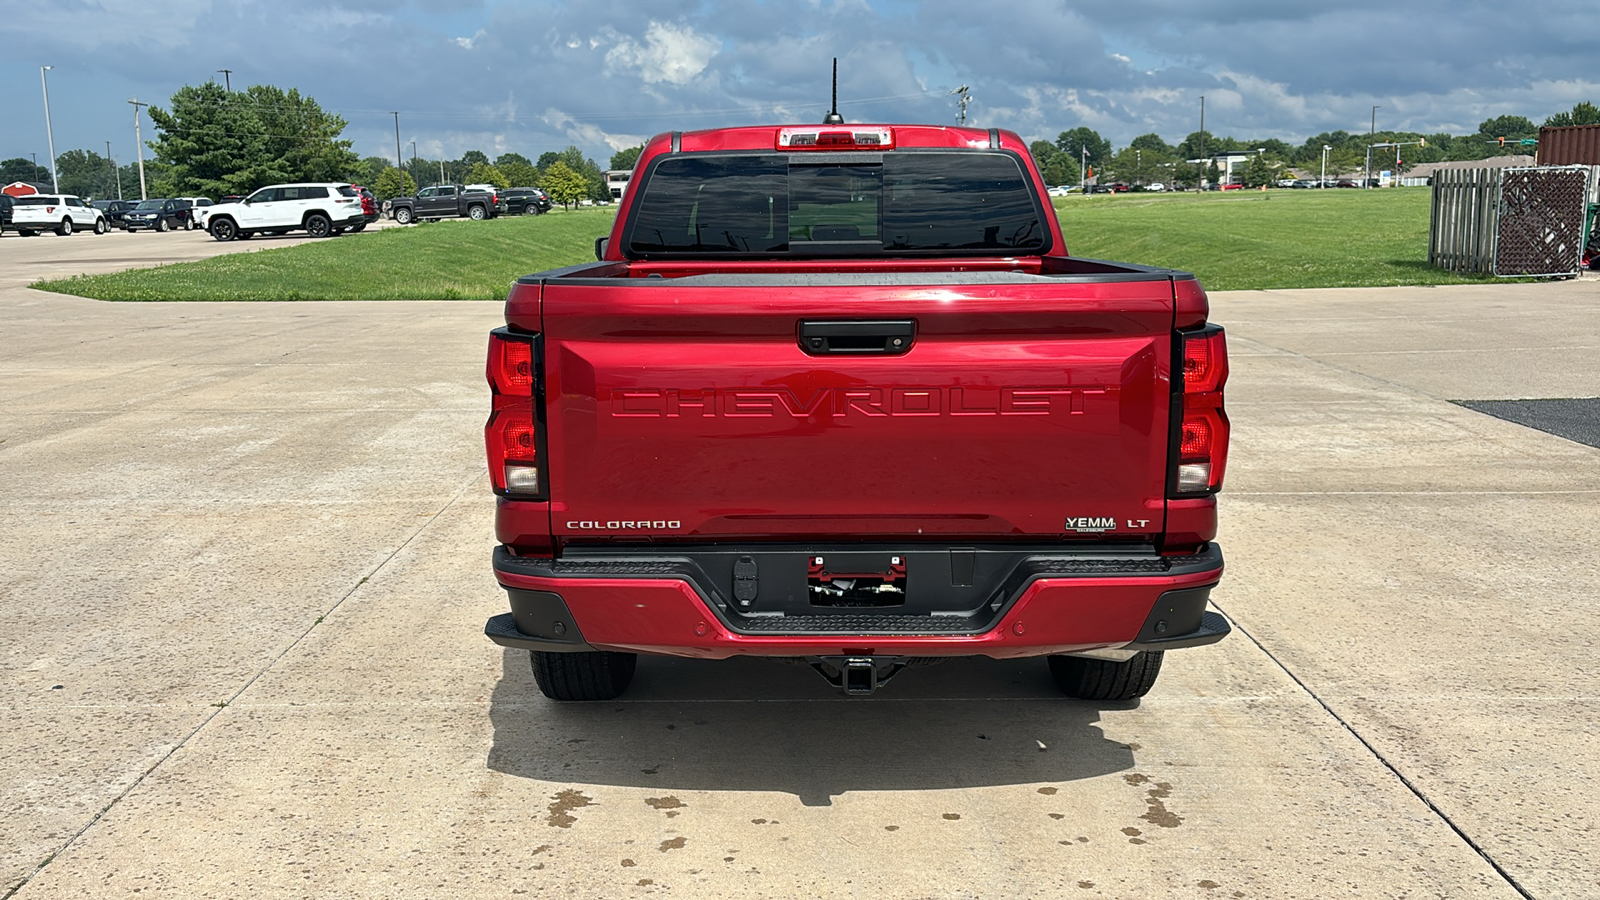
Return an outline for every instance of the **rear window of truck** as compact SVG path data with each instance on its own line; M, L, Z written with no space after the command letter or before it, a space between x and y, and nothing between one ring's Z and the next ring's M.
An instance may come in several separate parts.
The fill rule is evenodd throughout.
M753 256L950 255L1041 254L1049 249L1049 232L1031 182L1016 155L1002 152L897 151L878 154L841 154L833 161L820 154L682 155L662 158L652 168L631 217L626 244L628 255L639 257L725 255Z

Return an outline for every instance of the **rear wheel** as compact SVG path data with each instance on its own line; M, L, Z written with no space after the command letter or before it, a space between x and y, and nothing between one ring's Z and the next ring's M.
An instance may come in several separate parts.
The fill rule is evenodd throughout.
M210 231L215 240L222 242L229 242L240 236L237 227L232 220L224 218L212 221Z
M1069 656L1052 656L1048 658L1050 671L1059 689L1069 696L1080 699L1103 701L1126 701L1144 696L1153 686L1159 674L1163 657L1163 651L1143 651L1124 662Z
M393 210L393 218L398 224L407 225L411 223L413 219L412 210L407 207L398 207Z
M187 231L193 231L195 224L192 218L184 220L184 229Z
M635 672L638 654L603 651L560 653L530 651L531 666L536 682L546 697L562 701L595 701L615 699L626 690Z
M247 240L253 237L255 232L241 230L236 233L239 240Z
M488 217L484 206L475 204L469 207L468 214L469 218L476 220L483 220Z
M304 227L309 237L316 238L324 238L329 236L331 232L331 222L326 216L319 213L314 213L306 217Z
M70 236L73 232L73 224L70 218L64 218L56 229L56 233L61 236Z

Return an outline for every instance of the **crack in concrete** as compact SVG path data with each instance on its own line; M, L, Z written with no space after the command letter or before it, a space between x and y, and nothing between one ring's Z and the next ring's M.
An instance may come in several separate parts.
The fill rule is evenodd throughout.
M194 738L291 652L329 616L387 566L407 547L462 498L470 488L487 477L487 472L475 472L438 511L433 514L376 566L360 578L330 606L321 612L304 631L220 705L214 705L200 723L143 772L17 883L0 895L0 900L10 900L105 816Z
M1469 835L1392 762L1302 680L1283 662L1250 633L1242 624L1213 601L1211 605L1226 616L1239 634L1261 652L1356 740L1414 796L1445 824L1475 853L1487 864L1515 891L1526 900L1535 900L1534 896L1526 889L1482 846Z

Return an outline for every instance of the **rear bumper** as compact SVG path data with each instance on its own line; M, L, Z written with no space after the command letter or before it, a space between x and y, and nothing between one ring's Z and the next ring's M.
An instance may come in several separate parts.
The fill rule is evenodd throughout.
M998 610L981 630L951 629L952 619L857 615L792 616L754 621L733 612L716 591L708 591L682 566L634 564L564 566L556 560L516 557L499 547L494 556L495 577L508 593L512 612L489 619L485 635L502 646L550 652L606 650L713 659L746 656L798 657L847 655L1027 657L1101 650L1167 650L1219 642L1231 630L1222 616L1204 611L1210 590L1219 581L1223 568L1221 552L1212 543L1194 557L1149 558L1121 573L1105 564L1082 566L1082 574L1038 574L1025 578L1008 596L997 598ZM1071 573L1074 566L1056 565L1054 570Z

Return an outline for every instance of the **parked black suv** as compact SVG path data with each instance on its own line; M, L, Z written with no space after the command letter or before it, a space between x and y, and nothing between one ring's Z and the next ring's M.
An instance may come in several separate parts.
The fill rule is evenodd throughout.
M547 193L537 188L511 188L500 192L500 199L504 205L504 211L510 215L533 214L538 215L549 211L553 206L553 202Z
M14 204L14 200L10 195L0 194L0 234L3 234L6 229L12 227L12 209Z
M145 228L163 232L176 228L193 228L192 210L187 201L167 199L148 199L141 202L135 207L124 214L124 228L130 232Z
M91 202L91 206L102 210L105 214L108 226L126 229L125 216L127 212L135 208L139 201L119 200L97 200Z

